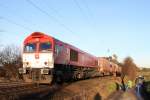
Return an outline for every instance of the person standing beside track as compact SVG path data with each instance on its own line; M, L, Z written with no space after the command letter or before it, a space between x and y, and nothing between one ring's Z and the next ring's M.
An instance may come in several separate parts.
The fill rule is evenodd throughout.
M138 76L140 77L137 77L135 81L136 87L136 93L138 97L142 98L142 92L143 88L144 78L143 76Z

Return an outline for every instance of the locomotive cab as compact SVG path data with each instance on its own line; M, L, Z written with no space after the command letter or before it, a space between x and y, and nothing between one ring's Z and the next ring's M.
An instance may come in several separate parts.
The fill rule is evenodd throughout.
M53 75L54 62L53 51L53 39L51 37L41 34L43 33L36 32L32 34L24 41L24 43L22 56L23 60L23 68L18 70L22 75L23 73L23 77L26 82L46 83L51 83Z

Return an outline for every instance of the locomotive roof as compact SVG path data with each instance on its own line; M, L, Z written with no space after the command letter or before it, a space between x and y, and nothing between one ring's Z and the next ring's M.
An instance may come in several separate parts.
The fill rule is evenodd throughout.
M63 44L67 45L73 49L77 50L75 51L80 51L81 53L85 53L92 57L97 58L97 57L86 52L72 45L61 41L55 38L54 39L56 40L63 43Z
M35 38L38 37L36 38L40 37L38 38L42 37L46 37L44 38L48 37L49 38L53 38L54 40L66 45L67 45L73 49L74 49L82 53L85 53L94 58L98 58L97 57L86 52L81 50L81 49L78 48L74 46L67 43L61 41L51 36L45 34L41 32L34 32L26 38L24 42L24 43L29 40L29 39L33 37Z

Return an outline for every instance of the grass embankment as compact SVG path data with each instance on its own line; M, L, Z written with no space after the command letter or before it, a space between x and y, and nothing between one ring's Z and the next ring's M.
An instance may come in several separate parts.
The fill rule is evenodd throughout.
M117 86L114 80L112 81L108 80L106 81L105 79L104 81L97 83L96 82L93 84L94 83L90 83L88 87L87 85L83 86L81 84L81 88L79 85L79 87L81 90L82 91L78 93L72 97L70 98L76 98L74 99L80 98L82 100L82 99L91 100L99 100L103 99L101 100L105 99L111 94L117 90Z
M109 95L110 94L117 90L117 84L113 82L109 82L111 83L108 83L108 88L107 86L106 91Z
M116 91L117 87L116 81L117 83L119 79L117 78L112 78L108 77L110 78L98 78L92 79L76 82L72 84L71 84L60 91L54 94L52 97L53 98L61 99L62 98L66 100L71 100L69 99L74 100L102 100L106 99L109 95Z

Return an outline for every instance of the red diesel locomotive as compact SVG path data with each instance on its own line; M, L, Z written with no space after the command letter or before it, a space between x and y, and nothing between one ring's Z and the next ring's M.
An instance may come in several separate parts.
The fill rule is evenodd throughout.
M23 68L19 69L19 72L22 74L25 81L26 82L30 82L47 83L51 83L52 81L53 80L58 81L58 82L63 80L78 79L91 77L94 70L95 71L97 69L98 65L98 58L87 53L73 46L56 39L50 36L44 34L40 32L34 32L24 40L22 57L23 59Z

